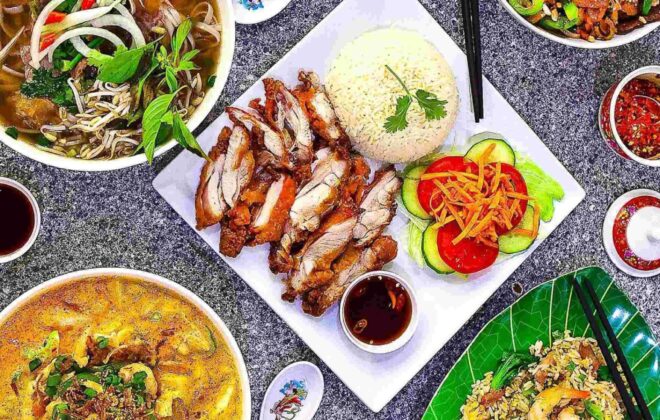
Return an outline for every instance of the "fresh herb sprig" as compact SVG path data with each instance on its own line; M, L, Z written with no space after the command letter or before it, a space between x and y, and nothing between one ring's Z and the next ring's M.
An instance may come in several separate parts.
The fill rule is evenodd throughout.
M162 138L166 138L170 135L185 149L205 159L209 159L195 138L186 125L177 109L173 105L177 95L181 89L178 85L177 74L183 71L196 69L193 59L200 51L192 50L180 55L181 48L192 28L192 23L188 18L177 29L171 41L171 52L168 52L164 46L160 47L147 71L147 75L160 70L164 71L164 79L171 93L159 97L149 103L143 114L143 139L137 150L143 150L150 164L153 160L156 146ZM146 78L141 78L138 89L139 93Z
M385 65L386 69L392 74L401 85L407 94L397 98L395 114L387 118L384 127L388 133L394 133L408 128L407 114L412 103L416 101L424 112L427 120L436 120L444 118L447 115L445 107L447 101L441 100L434 94L420 88L413 94L398 75L392 69L389 65Z

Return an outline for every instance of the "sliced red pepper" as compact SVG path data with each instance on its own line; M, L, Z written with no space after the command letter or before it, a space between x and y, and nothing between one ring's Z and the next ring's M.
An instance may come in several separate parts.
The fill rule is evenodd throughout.
M40 51L42 51L46 49L52 45L55 42L56 38L55 34L46 34L42 39L40 45Z
M49 24L58 23L64 20L67 15L67 13L56 11L52 11L48 16L45 21L45 24Z
M94 6L95 2L95 0L83 0L81 4L81 9L84 10L90 9Z

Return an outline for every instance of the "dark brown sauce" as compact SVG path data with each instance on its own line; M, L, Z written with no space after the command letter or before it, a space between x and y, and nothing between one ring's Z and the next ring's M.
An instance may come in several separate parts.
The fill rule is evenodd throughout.
M381 345L391 343L401 336L409 325L412 317L412 305L409 294L397 280L383 275L374 275L363 280L350 291L344 307L344 317L349 330L356 338L365 343L375 345Z
M8 255L14 253L26 244L29 240L34 230L35 224L34 210L29 198L20 190L12 186L0 183L0 255Z

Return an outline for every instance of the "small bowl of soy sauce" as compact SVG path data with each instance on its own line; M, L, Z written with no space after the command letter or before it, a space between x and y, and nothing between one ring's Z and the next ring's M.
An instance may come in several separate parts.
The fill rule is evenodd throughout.
M405 345L410 339L414 333L418 323L417 302L412 287L401 277L397 274L385 271L373 271L358 277L345 291L340 304L340 315L342 327L349 340L363 350L373 353L387 353L395 351Z
M34 243L40 230L41 218L39 207L37 201L28 189L17 181L7 178L0 177L0 264L9 262L18 258L27 252Z

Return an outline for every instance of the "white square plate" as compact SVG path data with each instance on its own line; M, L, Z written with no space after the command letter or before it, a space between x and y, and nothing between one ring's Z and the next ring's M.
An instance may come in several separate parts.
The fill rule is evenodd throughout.
M453 138L459 147L469 136L482 131L500 132L518 151L528 154L534 161L563 186L566 196L556 206L552 222L543 225L540 237L528 251L498 263L466 281L456 277L441 278L429 270L419 268L401 246L396 260L385 268L400 274L413 284L419 301L420 319L416 334L404 348L391 354L373 355L359 350L344 337L339 321L336 306L319 319L304 314L299 306L281 300L282 284L270 273L267 262L268 247L247 248L235 259L223 258L272 308L372 411L380 411L456 332L487 299L583 199L585 193L576 181L490 83L484 79L484 107L486 118L476 125L469 107L470 97L466 56L417 0L375 1L345 0L265 75L279 79L294 87L299 69L315 70L323 79L331 62L343 45L367 30L390 26L417 30L441 51L456 75L461 103ZM194 196L203 160L184 151L154 179L154 187L191 226L195 225ZM197 138L205 150L211 149L222 126L231 124L224 113ZM261 81L252 86L235 102L234 106L245 107L252 98L264 96ZM389 234L400 239L407 222L407 217L399 211L389 228ZM198 233L217 253L219 238L219 226Z

